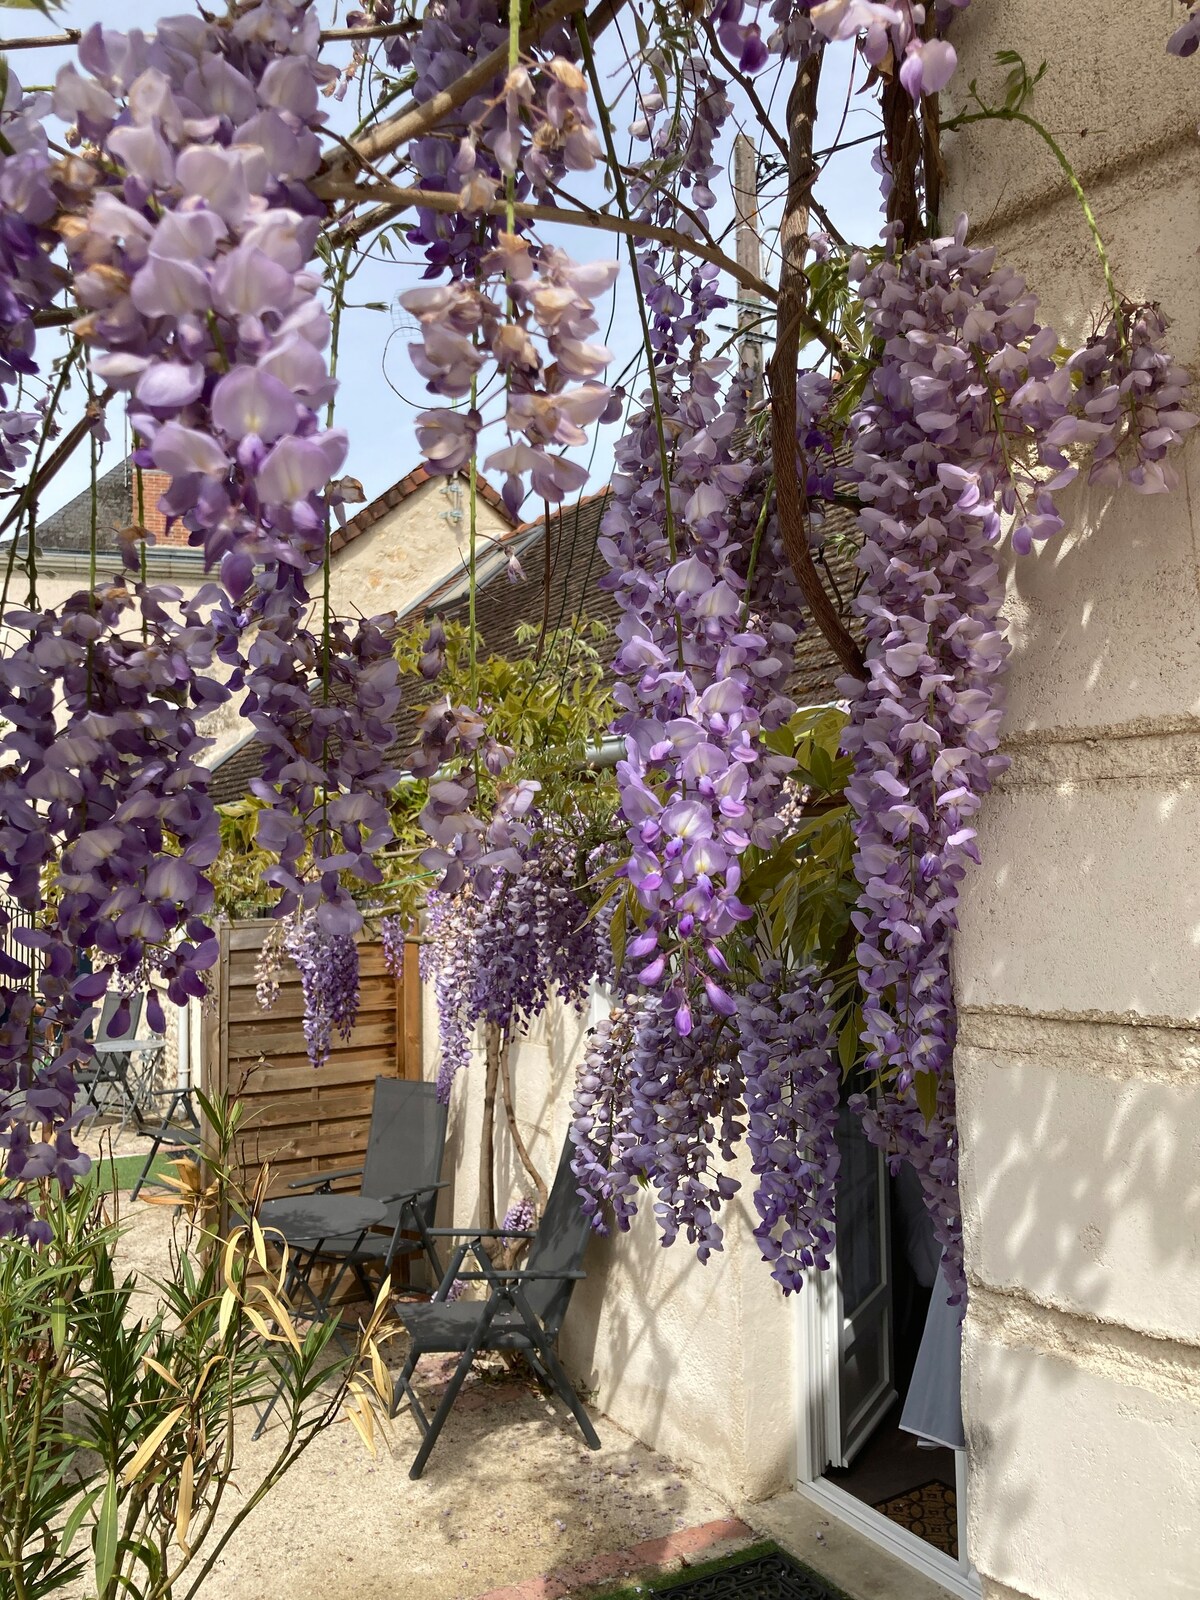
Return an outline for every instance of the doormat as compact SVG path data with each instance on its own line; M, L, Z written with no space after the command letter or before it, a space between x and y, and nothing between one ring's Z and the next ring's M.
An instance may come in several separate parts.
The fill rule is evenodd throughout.
M938 1481L931 1481L904 1494L876 1503L874 1509L953 1558L958 1559L957 1506L955 1490Z
M724 1565L721 1569L679 1583L671 1582L660 1590L656 1587L648 1591L652 1595L661 1595L661 1600L845 1600L842 1592L830 1587L817 1575L794 1561L782 1551L777 1551Z

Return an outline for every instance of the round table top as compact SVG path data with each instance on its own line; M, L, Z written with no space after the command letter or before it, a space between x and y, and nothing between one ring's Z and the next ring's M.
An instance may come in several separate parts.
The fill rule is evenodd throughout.
M358 1235L384 1220L387 1210L383 1202L354 1194L330 1194L318 1193L282 1197L266 1201L259 1212L259 1220L263 1227L276 1229L288 1239L320 1240L349 1235Z

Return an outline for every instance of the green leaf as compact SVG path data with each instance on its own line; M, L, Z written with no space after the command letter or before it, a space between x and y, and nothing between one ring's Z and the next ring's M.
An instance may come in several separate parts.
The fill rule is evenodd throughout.
M627 901L623 898L615 905L610 921L610 938L613 957L613 967L615 972L620 973L624 964L627 930Z
M95 1559L96 1593L99 1600L103 1600L112 1578L117 1557L118 1535L117 1518L118 1514L117 1485L114 1471L110 1468L104 1491L99 1514L93 1534L93 1547Z
M814 743L810 753L809 768L815 780L824 791L829 792L834 786L833 764L827 751L819 745Z
M49 18L56 7L53 0L0 0L0 7L8 9L35 10Z
M919 1108L927 1124L931 1123L936 1111L937 1104L938 1082L936 1074L925 1070L914 1075L913 1084Z
M65 1556L74 1540L85 1517L101 1492L99 1486L79 1499L66 1521L57 1548L59 1557Z
M57 1355L61 1355L66 1341L67 1325L67 1307L65 1301L55 1297L52 1303L50 1314L50 1327L54 1350Z
M838 1050L839 1060L844 1076L850 1072L857 1058L862 1027L862 1013L861 1006L852 1007L839 1037Z

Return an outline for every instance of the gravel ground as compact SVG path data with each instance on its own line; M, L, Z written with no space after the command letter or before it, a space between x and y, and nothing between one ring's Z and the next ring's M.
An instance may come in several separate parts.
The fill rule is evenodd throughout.
M338 1423L318 1441L240 1528L204 1583L203 1600L293 1600L311 1595L333 1600L468 1600L506 1584L728 1515L724 1503L603 1417L596 1418L603 1446L599 1453L586 1450L570 1417L498 1363L480 1369L467 1381L420 1482L410 1482L406 1472L420 1440L415 1423L403 1412L391 1423L372 1460L349 1422ZM161 1269L171 1225L169 1208L125 1201L121 1212L127 1227L121 1253L126 1264L149 1277ZM278 1446L278 1428L253 1443L249 1418L238 1448L246 1485L253 1485ZM448 1369L428 1359L417 1372L428 1410ZM128 1130L116 1143L117 1156L148 1148ZM390 1366L403 1360L403 1342L396 1340L387 1353Z

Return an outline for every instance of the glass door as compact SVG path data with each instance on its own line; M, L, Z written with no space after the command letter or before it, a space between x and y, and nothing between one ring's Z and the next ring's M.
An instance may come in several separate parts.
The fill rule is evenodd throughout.
M836 1234L836 1359L829 1363L826 1428L830 1465L848 1468L896 1398L893 1362L892 1293L887 1169L882 1153L868 1142L859 1117L842 1104L837 1133L841 1162L837 1191Z

